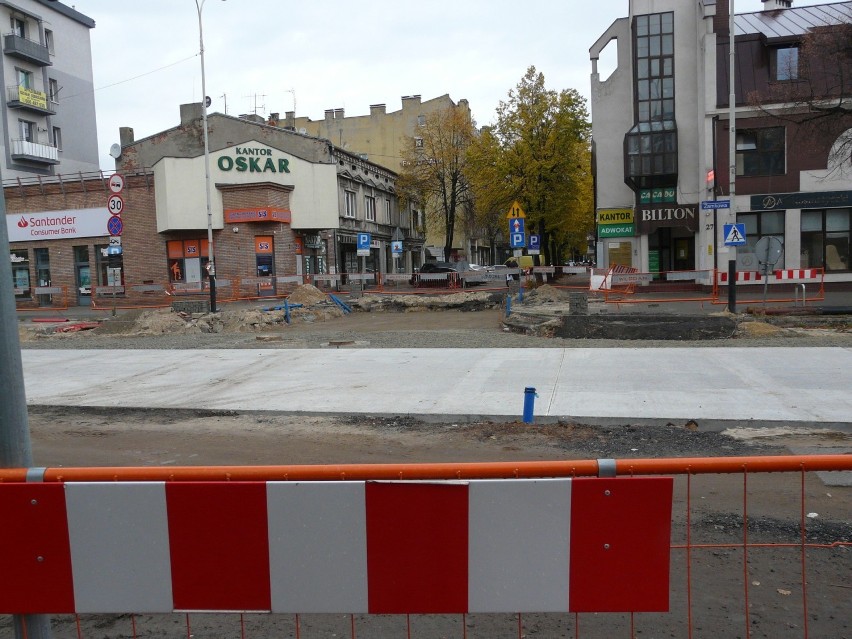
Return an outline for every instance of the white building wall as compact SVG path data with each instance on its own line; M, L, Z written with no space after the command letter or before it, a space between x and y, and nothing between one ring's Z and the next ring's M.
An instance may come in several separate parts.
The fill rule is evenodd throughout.
M236 146L210 153L211 211L214 231L224 228L222 193L215 188L215 184L254 184L265 182L294 187L290 195L290 205L292 216L291 229L331 229L339 227L337 176L335 164L314 164L271 148L272 158L277 166L279 159L287 159L289 172L256 172L231 170L223 171L219 166L219 157L235 158ZM158 232L181 230L195 230L207 227L207 213L205 192L204 156L193 158L164 158L155 164L157 224ZM272 148L260 142L246 142L238 146Z

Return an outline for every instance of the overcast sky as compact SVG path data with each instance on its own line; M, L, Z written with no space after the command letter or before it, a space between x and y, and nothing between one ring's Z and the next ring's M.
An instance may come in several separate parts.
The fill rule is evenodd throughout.
M544 74L548 89L574 88L589 98L589 47L614 20L627 13L627 0L527 0L521 3L504 0L431 0L426 2L314 0L305 3L282 0L206 0L202 13L207 94L212 98L211 112L271 114L295 110L297 115L322 120L326 108L344 108L347 116L368 114L370 104L385 103L389 112L401 109L400 96L420 94L424 101L447 93L454 100L467 97L478 125L491 123L498 105L532 65ZM107 151L119 138L119 126L133 127L137 140L179 124L179 105L202 99L198 14L194 0L64 0L97 22L91 33L101 169L112 170L115 166ZM760 10L761 0L735 0L737 13ZM820 0L811 0L793 5L821 4Z

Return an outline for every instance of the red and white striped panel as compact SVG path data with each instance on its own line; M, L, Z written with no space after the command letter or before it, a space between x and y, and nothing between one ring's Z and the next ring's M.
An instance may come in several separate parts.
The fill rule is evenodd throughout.
M0 527L0 613L145 613L186 611L234 611L367 613L571 612L668 611L672 478L582 478L441 482L277 482L0 484L0 517L15 524Z
M757 282L762 281L762 274L757 271L736 271L736 282ZM728 282L728 273L720 271L718 274L720 283L724 283Z
M786 269L784 270L775 270L774 274L777 280L808 279L818 279L821 275L821 269Z

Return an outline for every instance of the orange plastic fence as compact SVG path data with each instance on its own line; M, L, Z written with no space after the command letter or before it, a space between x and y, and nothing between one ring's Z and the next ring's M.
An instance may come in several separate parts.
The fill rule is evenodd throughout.
M808 501L827 489L820 483L808 486L807 475L817 471L852 471L852 455L811 455L803 456L769 456L474 463L397 464L342 464L305 466L145 467L0 469L0 482L51 481L240 481L439 480L616 475L680 475L675 517L684 525L669 543L672 557L671 613L568 614L550 615L532 613L458 616L394 615L278 615L223 612L218 615L173 615L173 636L265 637L273 622L277 636L351 636L413 637L428 623L430 633L438 631L441 636L467 638L472 629L473 636L526 636L534 631L542 636L605 637L679 636L689 638L725 636L843 637L847 631L848 577L842 574L852 547L852 537L815 541L810 538ZM741 531L727 543L708 543L698 540L697 515L706 511L715 489L696 487L700 475L727 477L721 492L732 492L740 482L741 496L735 519ZM148 636L159 631L161 620L142 614L116 616L111 630L104 629L104 615L70 615L53 621L78 637ZM788 488L790 524L799 531L793 538L770 543L753 541L753 510L765 515L768 507L752 495L774 491L783 481ZM775 573L783 573L784 587L759 582L773 577L756 573L755 558L769 555ZM824 576L809 565L827 553L840 583L823 583ZM728 579L723 590L712 590L705 585L708 567ZM780 610L796 619L781 630L771 629ZM765 473L778 474L770 482L760 481ZM16 617L26 635L26 618ZM763 489L753 489L750 483L763 485ZM715 607L715 615L708 617L708 611Z

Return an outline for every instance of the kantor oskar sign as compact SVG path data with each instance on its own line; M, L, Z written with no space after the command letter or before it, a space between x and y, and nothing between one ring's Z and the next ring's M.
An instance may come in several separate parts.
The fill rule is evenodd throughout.
M290 173L289 160L283 157L278 157L281 153L271 148L258 145L235 146L232 154L223 155L218 158L217 163L218 168L224 172L232 171L254 173Z

